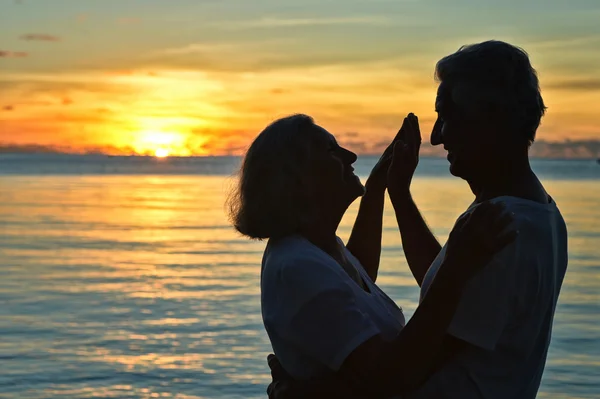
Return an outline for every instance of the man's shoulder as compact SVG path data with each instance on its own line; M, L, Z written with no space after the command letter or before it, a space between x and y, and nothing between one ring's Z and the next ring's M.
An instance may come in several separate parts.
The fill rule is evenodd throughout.
M516 280L514 286L517 291L529 291L541 284L553 284L564 276L568 259L567 248L567 236L566 225L560 212L553 202L546 204L538 204L525 200L516 200L506 202L506 209L513 214L514 221L511 227L517 229L519 233L514 243L508 246L503 252L499 254L498 259L506 268L510 269L513 276Z
M566 237L566 225L560 211L553 200L545 204L514 197L501 197L497 201L501 202L506 206L506 211L511 213L514 220L510 227L519 231L519 241L526 240L535 241L540 245L558 236L559 239L562 234Z

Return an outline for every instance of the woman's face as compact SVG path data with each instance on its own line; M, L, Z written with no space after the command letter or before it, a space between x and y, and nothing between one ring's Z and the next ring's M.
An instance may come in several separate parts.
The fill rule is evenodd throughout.
M354 172L352 165L357 159L357 155L339 145L334 136L321 127L314 125L314 141L311 156L310 172L313 189L320 206L327 204L338 209L332 209L332 211L343 209L344 211L355 199L364 194L365 189L358 177Z

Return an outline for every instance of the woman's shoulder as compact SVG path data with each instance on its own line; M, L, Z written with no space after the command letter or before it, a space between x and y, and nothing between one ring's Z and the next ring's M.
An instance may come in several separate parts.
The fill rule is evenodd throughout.
M301 236L289 236L275 240L271 240L267 245L263 258L262 265L263 277L267 275L280 278L287 278L295 280L298 278L306 278L310 275L320 274L337 273L337 269L335 261L328 255Z
M281 238L269 240L263 256L263 264L266 262L270 263L285 264L295 260L315 256L314 251L310 242L301 236L297 235L292 235Z

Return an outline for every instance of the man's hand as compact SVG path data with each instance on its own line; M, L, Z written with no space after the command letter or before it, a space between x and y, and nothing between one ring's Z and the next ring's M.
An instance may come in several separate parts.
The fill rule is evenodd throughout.
M367 190L372 189L384 191L387 187L388 179L388 171L392 161L395 144L402 139L405 134L406 117L404 123L392 141L385 150L380 158L372 170L366 183Z
M294 394L298 392L293 389L293 380L289 374L285 370L277 358L274 354L269 354L266 360L271 371L272 381L267 388L267 392L269 399L295 399L300 397Z
M267 357L268 366L271 370L272 381L267 389L268 399L365 399L364 395L359 393L352 385L350 381L338 378L334 373L321 377L317 380L305 381L298 381L293 379L285 370L275 355L271 354Z
M394 142L392 160L387 175L387 185L390 196L408 194L414 173L418 164L421 141L421 136L419 126L418 119L414 114L410 113L405 119L399 134L399 140Z

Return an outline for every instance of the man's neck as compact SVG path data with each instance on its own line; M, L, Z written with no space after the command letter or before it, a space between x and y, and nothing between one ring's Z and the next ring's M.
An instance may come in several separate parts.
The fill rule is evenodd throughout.
M531 200L537 202L544 203L548 203L548 197L542 185L530 166L529 159L526 157L519 160L514 160L504 165L500 165L485 176L481 176L477 179L469 181L469 185L476 198L475 202L480 203L501 196L512 196Z

